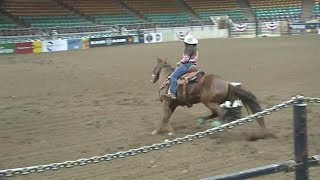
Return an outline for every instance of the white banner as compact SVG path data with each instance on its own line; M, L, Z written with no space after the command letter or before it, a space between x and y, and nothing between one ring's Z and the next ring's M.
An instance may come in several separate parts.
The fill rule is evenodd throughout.
M185 31L178 31L180 32L176 32L176 36L179 38L177 39L184 40L185 36L188 35L189 31L183 32Z
M147 43L152 43L161 42L163 41L162 34L163 33L147 33L149 34L144 34L144 42Z
M266 22L266 27L270 30L274 30L278 28L279 24L279 22Z
M320 36L320 29L318 29L318 33Z
M247 28L247 24L246 23L242 23L238 24L237 23L233 23L234 27L236 31L241 32L245 31Z
M64 51L68 49L67 40L54 40L50 41L43 41L43 52L47 52L60 51Z

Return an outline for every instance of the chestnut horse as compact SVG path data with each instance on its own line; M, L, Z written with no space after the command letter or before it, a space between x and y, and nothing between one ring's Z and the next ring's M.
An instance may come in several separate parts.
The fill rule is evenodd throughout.
M193 81L189 81L184 87L183 84L179 83L176 99L172 99L166 96L169 86L169 77L174 70L167 60L157 58L156 64L154 68L151 81L154 83L159 81L160 87L159 92L160 100L162 103L163 113L162 121L159 129L152 132L152 134L167 132L171 135L175 132L170 122L170 118L172 114L178 106L186 106L191 108L193 104L202 103L211 110L212 114L203 118L206 120L218 117L223 123L227 123L224 110L220 105L229 99L236 98L240 99L245 107L249 107L252 113L256 113L262 111L255 95L251 92L243 88L234 86L219 76L214 74L199 73L195 67L195 66L189 69L193 69L193 75L189 71L187 74ZM264 118L259 118L258 122L261 128L265 129Z

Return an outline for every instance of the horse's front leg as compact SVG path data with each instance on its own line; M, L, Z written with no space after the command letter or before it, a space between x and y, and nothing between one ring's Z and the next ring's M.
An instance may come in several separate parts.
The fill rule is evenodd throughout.
M161 127L157 130L153 131L152 135L165 132L169 132L169 135L172 135L174 133L174 129L171 124L170 122L170 118L172 114L175 110L177 106L173 101L165 100L163 104L163 117L160 126Z

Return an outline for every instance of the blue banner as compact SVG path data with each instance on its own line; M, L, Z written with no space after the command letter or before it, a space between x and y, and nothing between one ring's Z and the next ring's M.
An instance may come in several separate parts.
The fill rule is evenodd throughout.
M74 50L81 49L82 45L82 44L80 39L69 39L67 42L68 46L68 50Z

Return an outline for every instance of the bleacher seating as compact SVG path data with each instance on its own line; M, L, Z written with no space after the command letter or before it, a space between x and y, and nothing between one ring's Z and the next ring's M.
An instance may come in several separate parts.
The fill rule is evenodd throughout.
M276 0L278 1L270 0L250 0L250 4L252 9L254 9L255 12L258 19L290 19L299 18L300 15L302 11L302 1L300 0Z
M67 26L80 26L87 25L92 24L85 20L74 14L70 11L58 5L52 0L40 0L42 1L36 0L4 0L1 6L4 10L13 15L17 17L31 27L44 27Z
M176 22L187 21L191 19L191 18L175 1L171 0L124 0L125 4L129 7L140 13L146 19L150 22Z
M33 27L32 30L38 29L42 31L44 27L47 31L56 30L61 34L87 32L106 31L99 28L107 26L97 26L84 18L84 16L94 19L98 24L107 25L116 25L123 24L128 29L135 29L139 26L153 27L156 26L166 27L166 25L171 26L171 21L174 26L184 26L189 24L185 22L192 20L192 17L182 5L175 0L123 0L119 2L112 0L21 0L0 0L0 7L3 13L0 13L0 35L7 36L34 34L31 30L20 31L16 23L12 20L11 15L12 15L28 26ZM249 0L249 5L259 20L263 20L296 19L300 18L302 7L302 0ZM203 20L210 23L210 16L216 16L227 15L234 21L245 21L245 15L236 0L182 0ZM314 0L313 15L320 18L320 9L319 0ZM141 17L152 23L146 23ZM19 31L11 31L15 28ZM161 24L155 25L156 22ZM194 21L188 23L196 23ZM201 24L204 22L196 22ZM10 18L6 15L9 14Z
M314 5L313 12L314 16L319 17L320 17L320 0L314 0Z
M125 9L122 8L120 4L117 3L112 0L89 0L91 1L85 0L63 0L63 4L64 3L78 11L83 14L89 16L93 18L99 23L106 25L119 24L123 24L140 23L144 21L132 14L128 14Z
M236 1L237 0L217 0L213 1L201 0L184 0L199 16L201 19L206 20L210 20L210 16L217 16L228 15L231 19L236 20L241 20L245 18L245 17L239 6Z
M9 29L15 28L17 27L16 24L11 21L7 16L0 13L0 29L8 28Z

